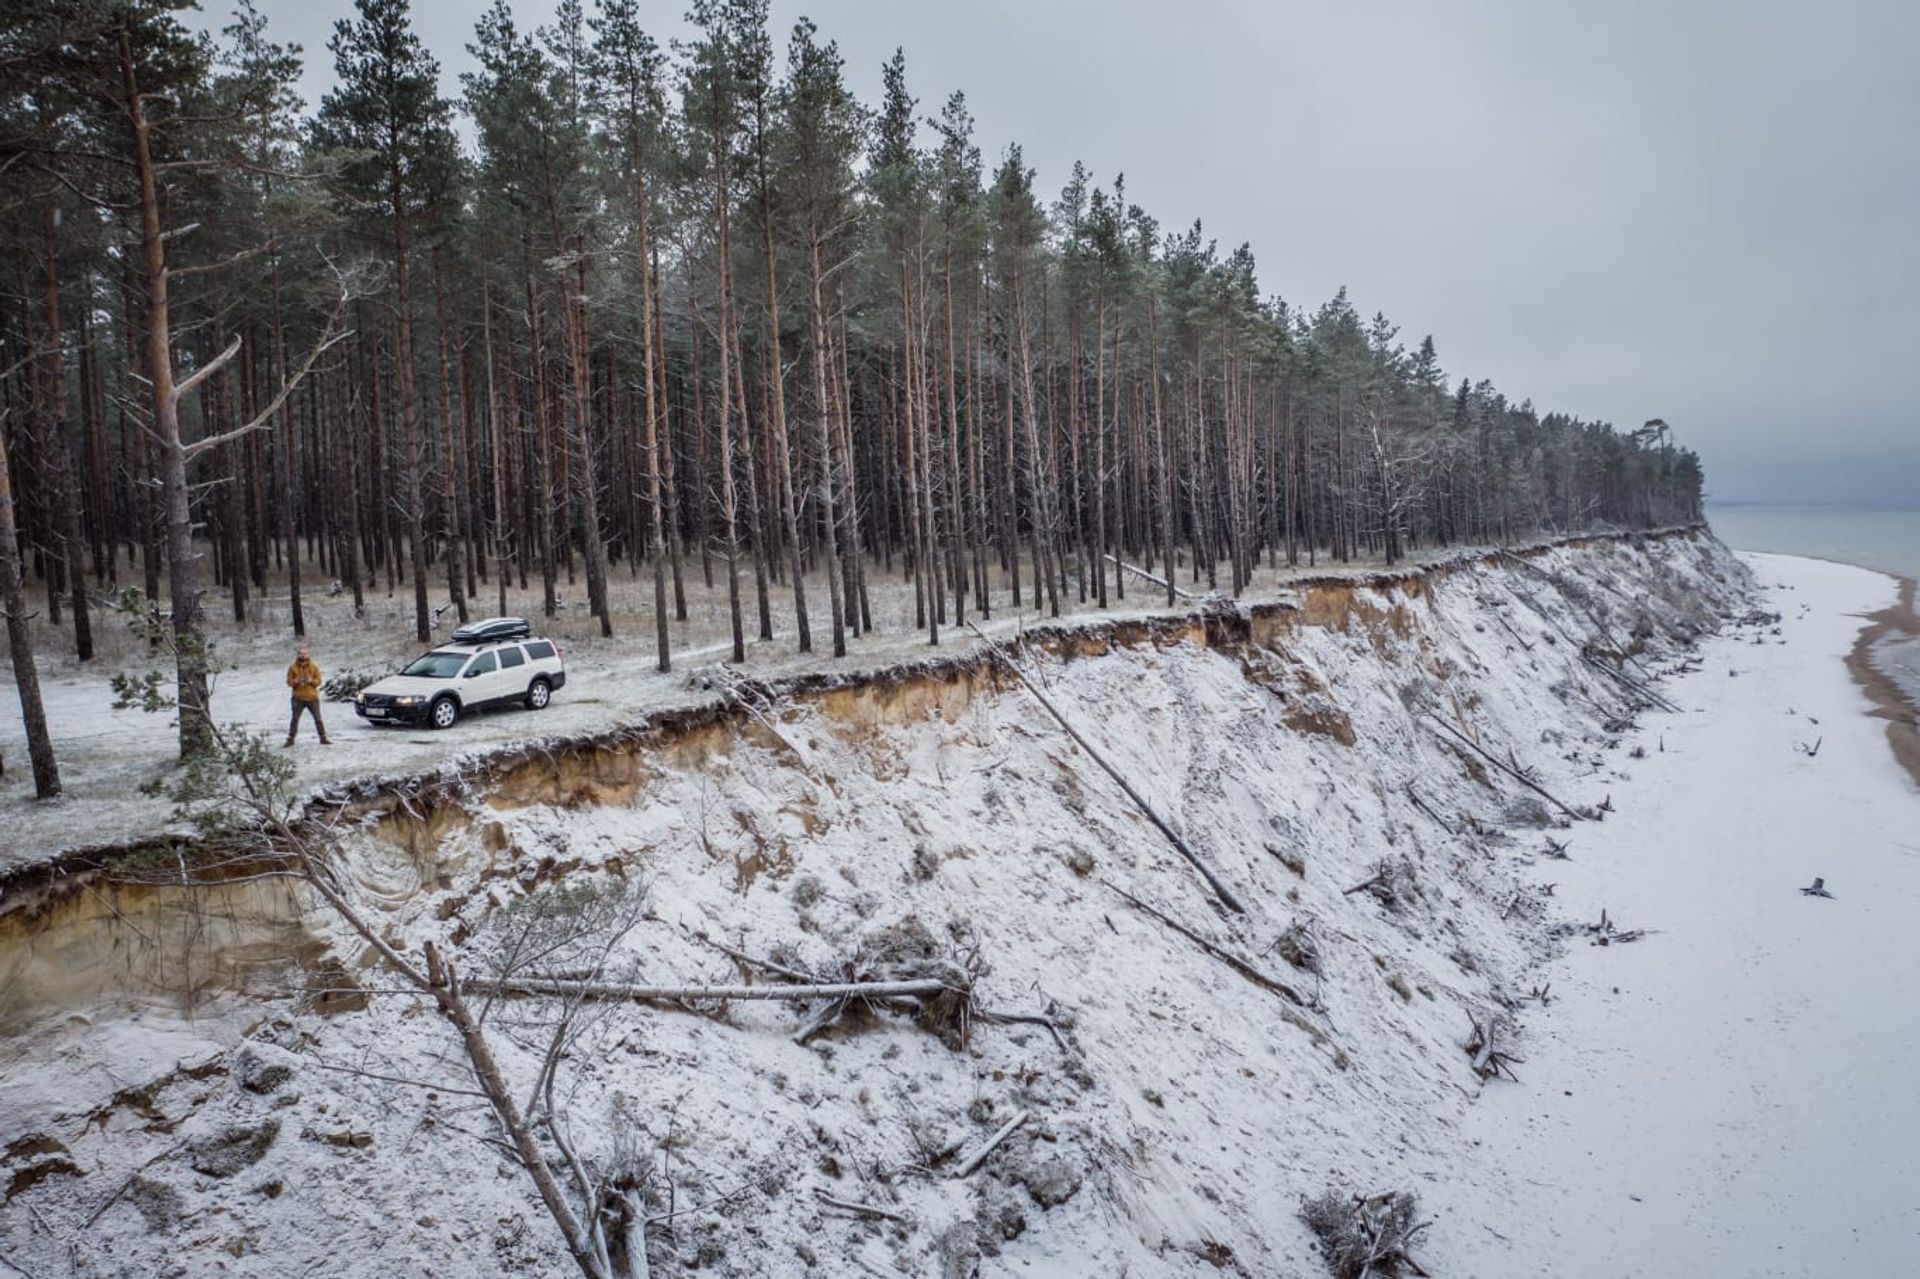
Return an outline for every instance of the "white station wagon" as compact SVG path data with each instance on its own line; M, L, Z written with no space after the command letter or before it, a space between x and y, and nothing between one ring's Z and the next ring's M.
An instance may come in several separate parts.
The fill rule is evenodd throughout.
M372 723L425 723L436 729L449 728L464 713L518 703L534 710L544 709L567 680L561 653L555 641L531 636L528 621L520 618L491 618L456 629L452 642L425 653L398 673L369 685L355 697L355 712Z

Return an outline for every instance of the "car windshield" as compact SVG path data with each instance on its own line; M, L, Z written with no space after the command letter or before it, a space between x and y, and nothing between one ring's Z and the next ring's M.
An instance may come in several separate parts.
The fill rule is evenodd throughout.
M469 654L434 651L421 656L403 670L401 675L440 679L451 679L458 675Z

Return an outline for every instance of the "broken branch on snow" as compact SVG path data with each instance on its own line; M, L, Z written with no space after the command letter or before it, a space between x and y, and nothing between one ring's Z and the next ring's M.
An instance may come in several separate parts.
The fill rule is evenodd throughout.
M1466 1046L1474 1073L1484 1081L1503 1076L1514 1082L1519 1082L1510 1065L1521 1060L1497 1047L1497 1038L1503 1027L1497 1018L1490 1017L1485 1022L1475 1019L1472 1024L1473 1032Z
M1023 1110L1017 1113L999 1129L976 1151L961 1162L953 1174L954 1179L963 1179L979 1168L993 1151L1027 1121L1029 1113Z
M1594 945L1605 946L1635 942L1650 934L1651 930L1639 928L1621 930L1610 919L1605 907L1598 922L1586 926L1585 931L1592 936Z

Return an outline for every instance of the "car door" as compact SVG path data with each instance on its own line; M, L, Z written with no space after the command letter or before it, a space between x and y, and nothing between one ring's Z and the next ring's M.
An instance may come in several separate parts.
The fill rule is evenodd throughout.
M498 695L502 700L514 699L524 695L531 678L524 651L518 644L506 644L496 650L500 665L498 679Z
M462 705L469 709L476 709L489 705L498 699L500 679L496 654L492 649L480 654L469 663L462 676L460 694Z

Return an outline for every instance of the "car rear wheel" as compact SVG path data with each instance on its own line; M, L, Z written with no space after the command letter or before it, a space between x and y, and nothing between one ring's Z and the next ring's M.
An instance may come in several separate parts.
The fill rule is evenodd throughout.
M451 727L457 720L460 710L452 697L443 697L432 704L429 717L431 726L435 729L445 729Z
M551 698L551 686L548 680L541 676L532 682L526 696L526 706L535 711L547 708Z

